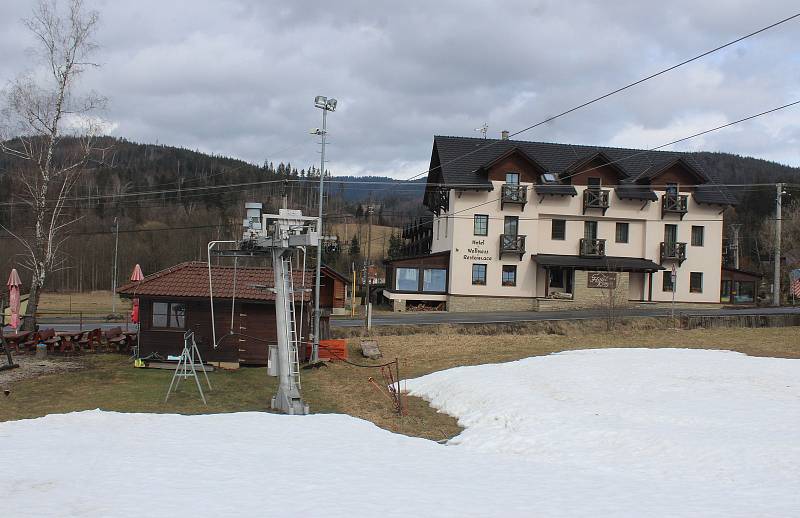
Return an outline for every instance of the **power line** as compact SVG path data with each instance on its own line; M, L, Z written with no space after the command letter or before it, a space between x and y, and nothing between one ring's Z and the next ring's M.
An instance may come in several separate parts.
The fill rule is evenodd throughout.
M800 12L792 15L714 48L640 79L561 112L524 128L509 134L510 138L545 124L621 92L640 84L721 50L794 19L800 16ZM494 140L469 152L437 166L440 170L442 166L454 162L497 144L500 140ZM428 169L407 179L412 180L422 175L430 173L433 169Z
M653 151L681 142L747 121L793 106L800 104L800 100L796 101L763 111L759 113L741 118L735 121L702 131L646 150L642 150L625 157L592 168L586 169L572 175L566 176L562 179L568 178L577 174L597 169L613 163L617 163L641 154ZM477 205L460 210L447 217L467 211L485 205L499 201L501 197L494 197ZM702 184L706 187L726 187L725 184L710 183L708 184ZM741 184L750 187L754 184ZM773 186L776 184L759 184ZM412 229L421 224L416 224Z

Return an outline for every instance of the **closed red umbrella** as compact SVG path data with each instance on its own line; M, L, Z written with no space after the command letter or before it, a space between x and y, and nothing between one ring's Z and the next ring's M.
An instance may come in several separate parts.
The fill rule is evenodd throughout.
M9 289L9 303L11 314L11 319L10 324L15 330L19 328L20 294L20 287L22 283L16 269L12 269L11 273L7 282L7 286Z
M133 306L131 315L131 319L132 323L137 324L139 323L139 299L134 297L133 302ZM132 274L130 280L134 282L138 282L143 281L144 277L143 273L139 264L137 263L135 266Z

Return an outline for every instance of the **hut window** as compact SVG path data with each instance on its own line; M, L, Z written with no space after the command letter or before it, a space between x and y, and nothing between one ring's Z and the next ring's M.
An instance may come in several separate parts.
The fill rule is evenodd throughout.
M181 303L153 302L152 323L152 328L166 328L185 329L185 321L186 311L185 304Z

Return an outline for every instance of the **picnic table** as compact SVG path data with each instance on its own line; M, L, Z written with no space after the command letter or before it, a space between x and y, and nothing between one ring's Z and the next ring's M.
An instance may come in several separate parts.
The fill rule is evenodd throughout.
M14 348L15 352L20 353L20 345L25 342L31 333L29 332L21 332L19 333L12 333L4 334L4 337L9 348Z
M83 331L57 331L55 335L59 338L58 342L53 344L53 351L55 351L57 345L59 353L71 353L78 354L81 350L80 340L84 333Z

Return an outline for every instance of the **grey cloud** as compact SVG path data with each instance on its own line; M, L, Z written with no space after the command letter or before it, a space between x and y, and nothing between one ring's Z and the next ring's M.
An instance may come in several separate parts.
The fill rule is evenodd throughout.
M316 141L307 130L320 125L320 114L311 101L317 93L340 99L339 110L330 116L330 167L335 173L388 174L403 177L425 170L433 134L477 135L473 129L488 121L492 136L504 129L517 130L583 101L790 14L797 4L787 0L764 4L755 0L692 2L573 2L509 0L499 3L464 1L378 3L369 1L292 3L247 1L116 2L105 0L92 4L103 16L98 39L103 70L86 75L83 86L105 93L111 101L106 117L118 123L117 134L134 140L179 145L255 161L284 159L302 168L318 162ZM735 119L794 99L800 74L800 21L793 22L525 134L519 138L595 144L660 145L652 139L701 124ZM721 132L698 141L707 149L749 154L797 165L798 109L782 116L749 123L740 130ZM0 43L7 57L0 65L0 82L30 66L23 49L33 43L18 23L29 7L22 2L6 2L0 10Z

